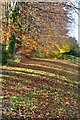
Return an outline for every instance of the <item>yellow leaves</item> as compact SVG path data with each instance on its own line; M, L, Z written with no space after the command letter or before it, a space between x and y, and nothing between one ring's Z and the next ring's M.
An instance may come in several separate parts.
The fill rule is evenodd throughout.
M1 30L1 35L3 44L4 42L5 44L7 40L9 43L9 40L10 31L11 31L6 25L4 28L4 29Z
M1 32L2 42L5 42L5 34L3 30L1 30Z
M77 103L74 99L74 105L76 106Z
M60 53L69 52L70 50L70 46L67 44L62 44L61 46L57 45L56 46L60 52Z
M7 19L4 19L5 24L7 21Z
M20 22L20 19L18 15L17 18L17 22Z
M21 35L23 36L22 41L22 45L21 50L26 56L30 56L33 55L34 51L37 50L38 45L37 41L33 40L35 39L30 39L25 36L27 35Z
M69 102L67 100L66 104L69 105Z
M15 29L16 29L15 24L12 24L12 28Z
M25 42L25 46L27 47L28 46L34 48L37 46L37 42L35 41L33 40L35 39L25 39L27 40L23 42L23 46Z
M66 44L65 47L66 51L69 52L70 50L70 45Z

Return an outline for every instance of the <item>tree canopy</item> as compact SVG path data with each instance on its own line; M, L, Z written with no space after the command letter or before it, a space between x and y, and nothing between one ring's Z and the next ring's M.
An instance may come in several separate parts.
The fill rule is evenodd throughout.
M9 6L5 13L6 18L3 18L2 25L1 36L2 34L2 43L5 44L5 50L7 50L9 54L10 58L18 52L29 58L33 56L33 54L37 51L41 51L49 57L52 58L56 57L59 58L63 53L71 51L70 50L70 44L67 39L68 39L67 35L65 34L67 33L66 28L68 19L66 15L67 13L63 8L65 7L65 4L63 3L45 2L47 3L41 2L42 3L33 2L35 3L27 2L17 2L13 4L9 2L8 6ZM7 5L8 4L4 5L7 6ZM66 7L70 7L68 6L66 6Z

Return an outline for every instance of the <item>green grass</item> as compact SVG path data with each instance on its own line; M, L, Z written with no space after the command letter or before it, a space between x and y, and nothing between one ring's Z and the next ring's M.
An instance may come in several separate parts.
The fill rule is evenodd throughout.
M80 66L80 57L78 57L70 55L64 55L63 59L66 60L67 60L79 66Z

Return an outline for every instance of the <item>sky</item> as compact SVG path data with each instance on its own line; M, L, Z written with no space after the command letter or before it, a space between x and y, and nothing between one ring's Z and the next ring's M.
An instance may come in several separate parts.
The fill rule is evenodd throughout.
M69 16L71 12L72 15L71 15L73 19L73 20L72 24L69 24L69 21L67 26L69 30L68 35L75 38L77 41L77 42L79 45L80 47L80 34L79 36L80 30L80 14L79 10L75 9L77 11L75 12L74 10L70 10L68 13L68 17ZM73 3L74 3L75 6L78 7L78 4L77 4L80 0L77 0L77 3L76 0L67 0L69 1Z

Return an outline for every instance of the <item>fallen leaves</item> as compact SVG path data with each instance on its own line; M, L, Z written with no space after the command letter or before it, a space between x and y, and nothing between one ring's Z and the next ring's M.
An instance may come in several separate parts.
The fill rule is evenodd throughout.
M55 118L62 117L66 117L73 113L73 109L75 109L77 111L79 107L78 108L79 103L78 100L78 96L76 95L76 91L74 94L74 88L72 84L71 84L69 79L68 83L65 79L65 75L63 78L62 76L60 81L58 78L59 74L58 76L56 73L54 78L52 77L54 74L43 71L25 68L17 67L4 67L3 65L3 68L6 68L5 72L3 79L3 92L4 96L3 101L3 108L2 108L5 115L10 116L22 118L26 118L30 116L33 117L39 117L39 118L44 116L44 118L47 117L51 117ZM11 70L11 72L10 73L6 72L7 71L8 71ZM64 69L67 71L67 68ZM22 73L26 72L25 73L25 74ZM34 66L35 68L35 63ZM30 73L33 72L35 73ZM35 75L38 74L37 76ZM40 64L39 62L38 64ZM9 109L8 107L9 105ZM48 65L49 67L49 64ZM19 72L20 71L22 72Z

